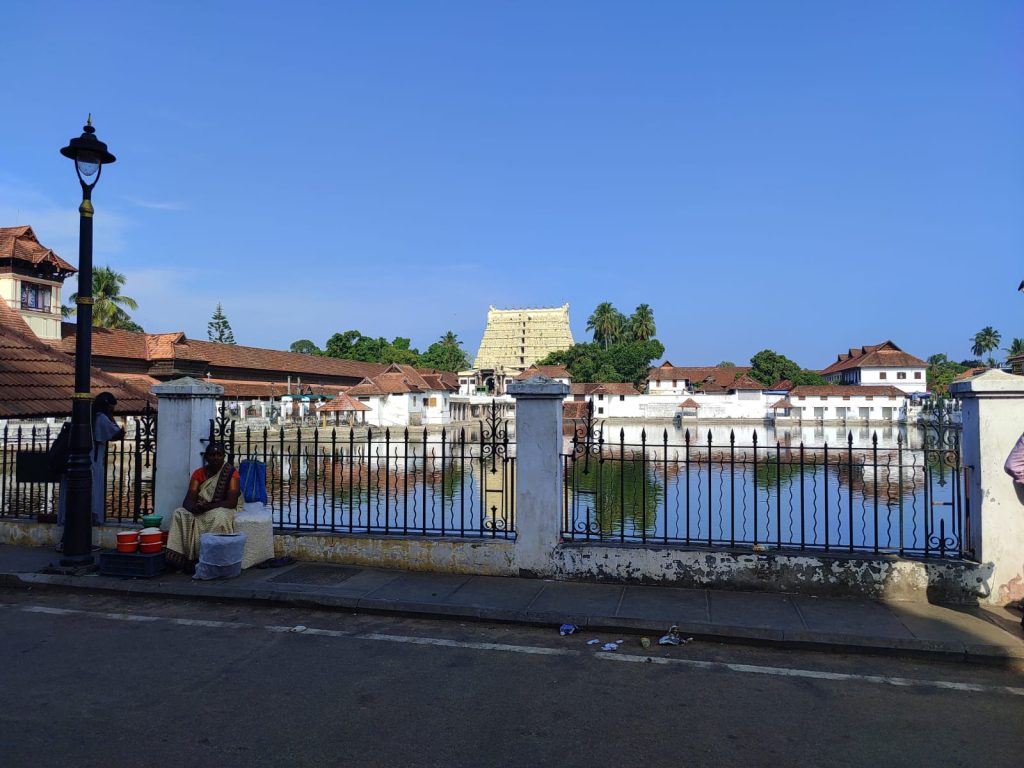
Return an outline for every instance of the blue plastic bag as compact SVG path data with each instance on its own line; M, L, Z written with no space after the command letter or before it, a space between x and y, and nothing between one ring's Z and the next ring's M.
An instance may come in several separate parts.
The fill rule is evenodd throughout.
M244 460L239 464L240 486L245 503L258 501L266 504L268 500L266 488L266 467L264 463L254 460Z

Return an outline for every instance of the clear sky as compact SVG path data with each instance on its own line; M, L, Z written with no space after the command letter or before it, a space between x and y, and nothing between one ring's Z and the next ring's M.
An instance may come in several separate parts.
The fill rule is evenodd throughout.
M57 153L90 113L119 161L105 171L95 194L96 260L128 275L127 293L141 302L135 317L149 331L181 330L202 339L214 306L222 301L239 343L282 348L304 336L321 345L332 332L354 328L370 336L409 336L422 349L450 328L476 353L488 306L570 306L573 331L579 341L593 306L606 299L625 312L649 302L669 359L677 365L743 361L767 346L818 369L847 347L891 339L917 355L970 356L970 336L987 324L1009 338L1024 335L1024 297L1015 291L1024 274L1024 2L916 2L532 2L90 2L7 1L0 54L0 225L32 224L43 243L76 263L78 189L71 163Z

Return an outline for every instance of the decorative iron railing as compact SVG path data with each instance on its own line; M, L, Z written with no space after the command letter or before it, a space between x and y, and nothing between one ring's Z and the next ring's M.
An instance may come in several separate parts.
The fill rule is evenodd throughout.
M210 437L228 445L229 459L237 465L248 458L266 465L268 499L277 531L312 531L397 535L514 538L515 459L507 422L500 417L494 402L476 430L381 429L373 428L239 428L223 411L211 422Z
M155 474L157 413L147 404L145 412L125 419L126 432L122 438L108 443L104 475L106 519L114 521L137 521L144 515L152 512ZM44 454L60 430L60 423L28 426L6 425L0 433L0 517L32 518L56 516L61 488L57 482L33 481L18 481L19 454ZM22 463L31 460L31 456L21 458Z
M639 443L627 443L622 428L609 440L601 423L594 420L592 406L586 419L573 421L573 431L564 456L564 501L563 538L573 541L664 543L714 548L737 547L882 553L931 557L963 557L971 554L969 504L964 496L965 470L961 460L959 427L944 420L926 423L920 447L910 448L900 433L892 445L881 446L876 432L867 446L854 446L852 432L841 445L761 445L755 430L749 444L739 445L732 431L727 445L713 444L711 430L704 441L685 431L683 444L670 444L668 429L653 440L642 430Z

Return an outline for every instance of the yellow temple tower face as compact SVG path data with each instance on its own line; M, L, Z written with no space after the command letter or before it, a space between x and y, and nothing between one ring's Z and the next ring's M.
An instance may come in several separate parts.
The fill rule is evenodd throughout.
M569 303L559 307L547 308L499 309L492 306L488 308L487 324L474 363L474 369L501 371L523 370L545 358L550 353L567 349L574 344L569 323Z

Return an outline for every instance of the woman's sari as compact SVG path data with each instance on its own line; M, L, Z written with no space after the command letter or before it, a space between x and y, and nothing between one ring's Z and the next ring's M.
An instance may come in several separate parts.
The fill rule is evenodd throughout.
M200 536L204 533L234 533L234 520L236 512L243 507L244 499L240 493L237 509L217 507L200 514L195 514L182 507L175 510L171 521L167 546L169 553L176 553L188 561L195 562L199 555ZM225 500L231 479L237 470L230 464L225 463L219 472L201 482L196 499L200 502L212 502L216 500Z

